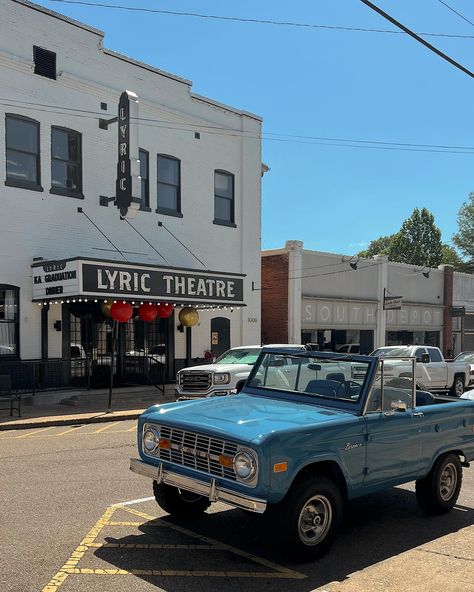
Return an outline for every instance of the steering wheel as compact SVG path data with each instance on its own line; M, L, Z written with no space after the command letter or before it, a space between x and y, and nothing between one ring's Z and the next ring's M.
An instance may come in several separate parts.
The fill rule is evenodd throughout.
M353 380L348 380L339 385L336 390L336 396L341 397L349 397L351 398L359 396L361 385ZM357 389L357 392L353 392L353 389Z

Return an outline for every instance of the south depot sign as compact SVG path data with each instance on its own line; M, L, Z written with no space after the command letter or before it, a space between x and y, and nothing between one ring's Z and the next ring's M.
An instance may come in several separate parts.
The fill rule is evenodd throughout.
M37 264L33 265L33 301L40 301L75 296L133 299L149 301L158 300L168 300L172 302L218 303L243 304L243 275L214 272L203 273L190 270L147 266L128 264L124 265L80 259Z

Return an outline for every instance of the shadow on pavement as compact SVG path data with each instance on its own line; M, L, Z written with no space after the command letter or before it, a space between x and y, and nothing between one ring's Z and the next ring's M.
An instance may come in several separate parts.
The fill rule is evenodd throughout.
M474 509L458 506L448 514L440 516L426 516L417 506L414 494L406 489L395 488L356 500L347 505L342 529L335 543L326 556L313 562L304 564L288 563L281 552L267 540L261 517L233 509L206 514L192 521L179 520L168 516L154 521L146 522L139 527L140 534L119 538L105 537L108 543L165 545L163 548L141 549L99 548L94 553L95 557L119 569L152 571L169 570L171 575L134 574L156 587L171 592L181 591L192 582L182 573L173 576L173 572L203 572L200 577L192 577L193 591L208 591L213 588L221 592L245 589L260 590L265 586L273 592L307 592L336 581L341 582L351 574L474 524ZM218 577L204 572L231 572L236 575ZM307 577L303 579L288 575L295 572ZM205 545L202 549L192 547L196 545ZM236 554L232 548L241 552Z

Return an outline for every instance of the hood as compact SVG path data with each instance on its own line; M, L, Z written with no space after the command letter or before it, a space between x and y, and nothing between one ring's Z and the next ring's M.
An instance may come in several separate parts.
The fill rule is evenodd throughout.
M315 405L268 398L248 395L241 393L236 395L170 403L149 408L142 416L144 420L172 425L179 428L210 433L225 439L231 439L242 442L249 442L261 440L267 435L277 432L307 428L315 425L353 417L350 413Z
M227 372L233 374L246 371L246 372L250 373L253 365L249 364L207 364L205 365L195 366L182 369L181 372L190 372L194 371L203 372Z

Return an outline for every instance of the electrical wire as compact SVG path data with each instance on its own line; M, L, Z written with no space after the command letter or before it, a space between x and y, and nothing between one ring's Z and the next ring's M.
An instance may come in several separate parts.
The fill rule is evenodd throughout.
M357 32L365 32L389 34L403 34L402 31L369 28L315 24L298 22L280 21L265 19L258 19L230 16L206 14L191 12L183 12L153 9L154 8L139 7L100 3L101 2L87 2L80 0L47 0L50 2L74 5L78 5L127 11L159 14L173 16L180 16L196 18L258 24L278 26L346 31ZM472 35L449 34L443 33L428 33L424 32L419 34L425 36L460 38L474 38Z
M438 1L451 11L453 12L457 15L462 19L467 22L473 26L474 26L474 22L473 22L457 11L445 2L442 0L438 0Z
M412 31L374 4L368 0L359 0L384 18L396 26L422 44L440 57L472 78L474 78L474 73L429 43L417 34Z
M311 136L270 132L263 134L259 134L251 132L243 132L231 128L185 123L170 125L164 120L138 117L133 119L145 127L187 132L197 128L206 134L245 138L273 142L318 145L351 148L358 148L384 150L462 154L474 154L474 146L460 146L408 143L374 140L365 140ZM69 115L80 118L100 120L104 118L104 113L71 108L19 100L0 98L0 105L9 107L18 106L22 108L46 113L63 114L60 110L65 110ZM270 136L284 136L282 137L267 137ZM44 107L52 109L40 108Z

